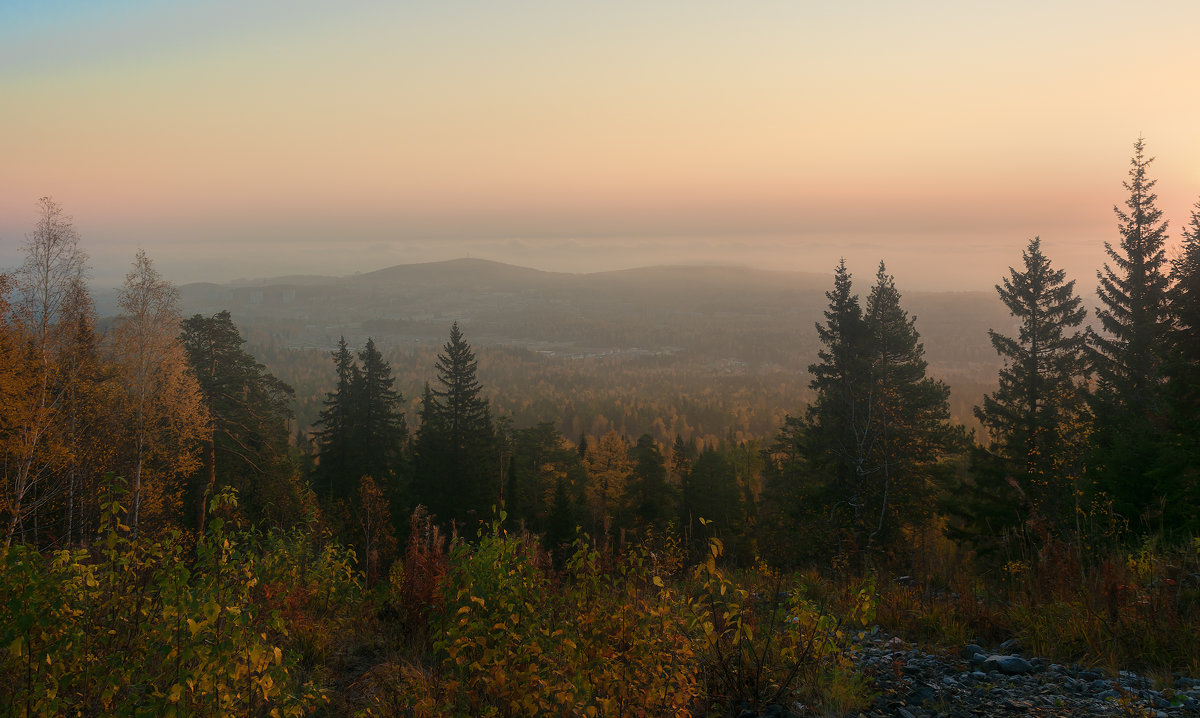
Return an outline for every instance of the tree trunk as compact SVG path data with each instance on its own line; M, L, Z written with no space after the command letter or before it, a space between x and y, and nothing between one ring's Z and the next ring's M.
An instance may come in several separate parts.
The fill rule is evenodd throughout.
M203 444L203 478L197 492L197 530L200 537L204 537L208 500L215 488L215 445L211 433Z

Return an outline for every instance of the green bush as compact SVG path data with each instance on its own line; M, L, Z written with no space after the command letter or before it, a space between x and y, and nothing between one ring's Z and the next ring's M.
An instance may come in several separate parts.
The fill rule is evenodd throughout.
M210 521L208 534L195 543L177 531L158 541L133 540L123 518L121 481L113 480L102 510L100 541L91 548L43 555L22 544L0 552L0 640L0 711L9 716L54 716L71 714L140 716L229 715L299 716L309 714L326 700L321 690L311 681L301 681L297 653L287 645L294 623L283 606L264 601L263 576L280 586L302 574L328 604L358 590L345 558L334 550L314 555L299 535L230 533L218 517ZM232 493L214 498L214 506L236 504Z

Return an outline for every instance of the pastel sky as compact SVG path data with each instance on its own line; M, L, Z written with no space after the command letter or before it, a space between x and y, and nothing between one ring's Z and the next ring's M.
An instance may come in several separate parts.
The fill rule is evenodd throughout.
M1112 206L1121 201L1133 140L1144 135L1174 238L1200 193L1200 2L907 1L903 2L510 1L364 2L217 0L202 2L15 0L0 4L0 268L16 264L39 197L50 194L73 216L101 285L114 286L141 246L176 283L302 273L347 274L402 263L475 256L555 270L590 271L651 264L716 262L827 272L843 254L864 282L882 257L904 288L989 289L1036 233L1051 258L1090 291L1106 240L1117 242Z

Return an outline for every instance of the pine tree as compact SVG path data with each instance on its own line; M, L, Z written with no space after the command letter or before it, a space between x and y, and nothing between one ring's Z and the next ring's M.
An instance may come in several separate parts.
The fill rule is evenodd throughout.
M1021 322L1016 338L988 330L993 346L1004 362L997 391L984 397L983 404L974 411L992 439L992 451L1006 463L1005 473L1012 473L1033 510L1053 521L1065 518L1067 507L1077 492L1076 476L1064 475L1064 457L1078 448L1063 443L1063 425L1081 418L1086 409L1084 404L1087 370L1081 326L1086 313L1071 281L1065 281L1065 271L1052 269L1049 259L1041 252L1040 239L1035 237L1023 253L1024 271L1010 268L1010 275L995 289L1013 317Z
M1146 472L1157 463L1158 431L1155 427L1162 415L1163 352L1168 336L1166 256L1167 223L1155 203L1157 197L1153 190L1156 183L1146 172L1153 159L1144 157L1144 140L1137 139L1128 180L1122 184L1130 195L1125 203L1127 211L1114 206L1121 236L1119 251L1106 242L1105 249L1112 263L1099 272L1098 294L1103 306L1096 310L1103 332L1089 331L1088 338L1097 384L1093 397L1096 428L1091 465L1096 484L1111 496L1116 510L1130 519L1142 519L1144 528L1155 522L1156 506L1165 498Z
M439 388L433 391L436 403L446 425L451 445L460 448L477 439L480 434L491 434L493 430L488 403L482 396L482 388L476 377L478 363L470 346L464 339L458 323L453 322L449 340L443 347L443 353L438 355L435 367Z
M205 500L223 485L237 487L244 504L256 518L267 517L279 524L295 520L302 504L295 468L288 457L293 389L277 378L243 348L245 341L227 309L207 318L198 314L184 321L181 339L191 368L198 381L203 402L211 418L210 433L205 442L205 470L194 480L198 526L203 530Z
M764 556L773 566L794 567L828 557L833 551L829 544L835 529L829 525L828 499L821 481L816 480L820 473L812 469L808 462L811 442L807 432L812 424L805 418L788 415L773 441L764 449L763 490L759 505L759 517L765 539L762 543Z

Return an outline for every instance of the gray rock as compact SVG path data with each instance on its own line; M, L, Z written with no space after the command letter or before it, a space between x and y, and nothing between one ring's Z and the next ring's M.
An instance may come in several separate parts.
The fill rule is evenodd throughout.
M1018 656L1010 655L992 655L987 657L983 664L982 669L985 671L995 670L1008 675L1016 675L1029 673L1033 671L1033 666L1026 660Z
M883 631L878 636L863 640L854 660L878 692L874 710L862 715L925 718L957 718L1012 715L1081 716L1115 715L1119 708L1133 715L1179 717L1200 715L1200 682L1186 676L1175 676L1175 693L1165 707L1163 694L1149 689L1143 676L1130 672L1114 676L1078 666L1050 665L1049 660L1010 654L981 656L988 665L970 665L964 646L952 656L902 648ZM1120 695L1121 706L1112 700ZM1013 674L1013 668L1026 669Z
M970 657L970 661L971 665L976 666L983 666L987 659L987 657L984 653L976 653Z
M968 644L960 650L960 656L965 659L971 659L975 654L984 654L984 649L980 646L976 644Z

